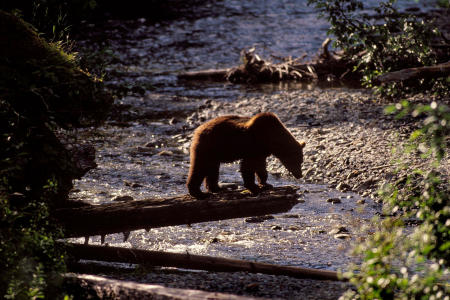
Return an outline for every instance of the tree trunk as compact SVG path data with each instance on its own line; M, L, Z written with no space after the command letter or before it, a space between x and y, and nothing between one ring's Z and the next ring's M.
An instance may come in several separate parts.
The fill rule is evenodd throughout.
M223 300L227 299L234 300L252 300L257 298L240 296L222 293L211 292L189 289L169 288L159 285L134 283L136 282L114 280L99 276L82 274L70 274L65 274L64 286L68 291L75 293L75 297L81 299L131 299L186 300L205 300L212 299Z
M101 261L130 263L157 266L173 267L204 270L218 272L240 272L259 273L273 275L283 275L298 278L304 278L322 280L339 280L337 272L325 270L320 270L288 266L282 266L265 263L252 262L241 260L215 257L178 253L169 253L154 251L94 245L69 244L67 251L69 255L77 259L97 260Z
M297 202L296 188L291 186L284 186L265 191L256 197L241 191L229 191L211 195L207 200L198 200L188 195L159 199L148 199L144 200L84 207L59 209L54 212L53 216L64 229L65 237L81 237L131 231L134 230L187 224L228 219L262 215L273 213L279 213L289 211Z
M403 81L416 79L423 78L427 79L432 78L436 78L450 75L450 61L448 62L432 66L426 66L422 67L410 68L388 73L379 76L374 80L378 83L382 83Z

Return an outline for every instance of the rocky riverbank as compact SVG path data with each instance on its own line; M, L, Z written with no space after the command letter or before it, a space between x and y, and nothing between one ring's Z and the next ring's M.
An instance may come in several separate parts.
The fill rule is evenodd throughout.
M100 202L110 201L116 196L131 195L134 199L176 193L187 193L184 184L189 166L188 150L193 130L203 122L220 115L233 114L251 115L263 111L274 111L297 138L306 141L303 179L297 182L275 158L268 159L269 182L279 185L285 183L299 185L302 202L290 213L262 220L234 220L196 224L191 227L180 226L133 232L126 243L122 243L120 234L107 236L106 243L149 250L178 251L207 255L253 259L275 263L342 270L351 262L357 261L348 251L368 233L360 228L367 227L370 233L370 219L376 212L382 213L375 192L385 182L394 182L412 170L423 166L424 162L412 154L408 159L408 168L396 172L401 163L395 161L394 148L402 144L420 120L397 120L382 113L386 103L373 95L369 90L334 89L284 90L242 96L230 102L210 99L195 102L184 98L175 98L173 103L163 96L147 92L143 97L130 95L122 99L122 105L130 105L124 113L128 116L118 125L113 119L108 126L98 129L99 135L105 137L97 141L99 167L77 184L79 198L88 197L89 193ZM107 276L146 283L159 284L170 287L197 289L269 298L296 299L337 299L349 286L343 283L296 279L258 274L201 272L169 269L153 269L137 274L106 272ZM226 164L221 169L221 182L242 185L237 164ZM440 168L449 175L448 156ZM147 116L148 102L158 116ZM182 114L174 108L178 106L181 101L181 107L190 107ZM99 237L93 237L90 243L99 243ZM151 138L146 132L154 132Z

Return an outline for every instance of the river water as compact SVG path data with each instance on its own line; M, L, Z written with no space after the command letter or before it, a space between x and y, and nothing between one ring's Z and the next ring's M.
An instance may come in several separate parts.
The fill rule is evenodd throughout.
M105 54L109 64L106 69L105 83L114 91L126 91L116 99L116 112L103 127L79 131L80 138L94 144L97 150L98 167L76 182L70 198L95 204L110 203L114 197L127 195L139 199L186 193L185 183L189 166L188 150L193 129L207 119L203 115L214 117L223 113L216 102L241 103L250 100L254 97L267 99L265 106L258 110L275 110L284 105L279 97L294 97L300 101L310 101L310 89L321 89L308 85L296 84L236 85L220 82L185 82L177 80L177 74L184 71L231 67L239 64L240 50L254 46L264 58L308 55L312 57L326 37L328 23L318 17L317 12L303 1L286 0L274 1L204 1L197 7L184 7L179 13L179 17L169 20L157 21L140 18L132 20L109 20L93 24L86 23L77 40L81 52L100 51ZM134 231L125 243L121 234L108 235L105 240L110 245L238 258L282 264L335 270L344 269L353 259L347 252L355 242L364 238L363 227L379 208L370 198L362 199L358 194L342 193L321 182L307 183L293 179L279 163L271 159L269 165L269 182L275 185L297 185L300 189L299 197L304 200L287 213L275 215L273 219L258 223L249 223L242 219L237 219L155 229ZM221 182L242 184L238 164L226 164L221 167ZM402 7L414 6L414 1L402 1ZM100 243L100 237L90 237L90 244ZM369 10L379 1L367 1ZM331 198L338 198L341 203L326 202ZM281 120L290 120L290 115L280 115ZM295 123L289 123L288 127L296 132ZM350 94L353 90L343 89ZM72 239L79 242L83 239Z

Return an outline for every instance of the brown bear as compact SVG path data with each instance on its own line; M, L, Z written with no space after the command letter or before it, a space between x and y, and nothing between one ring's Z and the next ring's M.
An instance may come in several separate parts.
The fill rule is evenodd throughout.
M288 170L298 179L302 176L301 167L303 160L303 150L305 142L298 142L274 113L260 113L251 118L233 115L218 117L203 124L195 130L190 150L190 169L187 181L187 187L190 194L197 198L205 198L208 194L202 192L200 188L203 181L205 181L206 188L211 194L220 190L218 183L220 163L242 160L240 168L245 187L255 195L263 188L273 187L267 182L266 158L271 155L277 157ZM259 185L255 185L255 173L258 179Z

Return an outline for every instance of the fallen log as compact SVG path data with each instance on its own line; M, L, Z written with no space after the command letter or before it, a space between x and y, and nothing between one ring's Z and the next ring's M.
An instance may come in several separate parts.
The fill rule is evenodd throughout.
M82 237L130 231L140 229L145 229L220 220L278 213L289 211L297 202L296 188L291 186L284 186L265 191L256 196L240 191L229 191L213 194L207 200L198 200L188 195L184 195L160 199L150 199L121 203L116 203L92 206L57 209L52 215L63 228L65 237Z
M442 77L445 76L450 76L450 61L448 62L432 66L417 67L413 68L409 68L401 70L380 75L375 78L375 83L380 83L395 82L404 81L425 78L425 79Z
M212 70L193 71L181 73L178 76L179 79L188 80L201 80L222 81L226 81L226 76L229 71L229 69L210 69Z
M137 283L130 281L126 281L116 280L94 275L68 273L64 275L64 287L66 291L75 292L75 298L86 299L167 299L174 300L204 300L215 299L219 300L223 299L238 300L252 300L257 298L241 296L229 294L203 291L190 289L170 288L159 285Z
M351 72L355 64L342 56L328 50L331 39L326 39L319 49L320 53L317 58L312 61L306 62L299 62L304 58L292 59L281 59L282 63L273 63L263 59L255 52L255 48L242 51L241 55L244 62L242 65L233 68L227 69L210 70L182 73L178 75L178 79L193 80L217 80L228 81L234 83L250 83L273 82L286 81L290 80L303 82L322 81L352 80L360 80L360 75Z
M259 273L273 275L282 275L297 278L303 278L322 280L341 280L338 276L337 272L331 271L289 266L283 266L265 263L253 262L242 260L180 253L173 253L116 247L94 245L68 244L66 248L69 255L76 259L97 260L111 262L120 262L156 266L173 267L204 270L218 272L240 272Z

